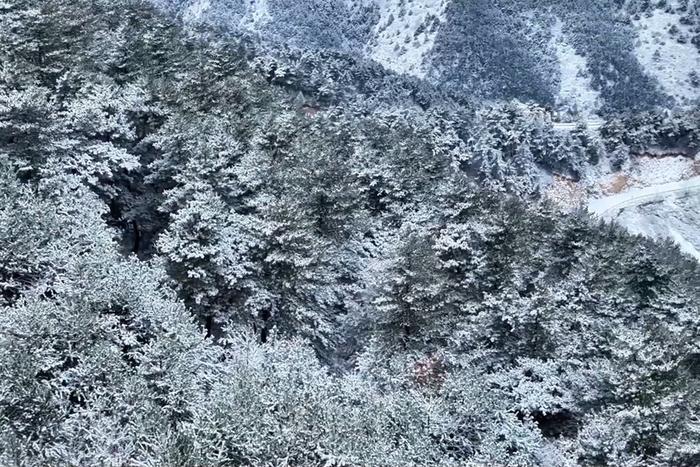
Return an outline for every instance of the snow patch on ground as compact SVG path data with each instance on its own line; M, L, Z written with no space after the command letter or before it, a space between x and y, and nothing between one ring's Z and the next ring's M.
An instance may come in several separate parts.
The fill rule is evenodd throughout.
M268 0L252 0L248 12L242 22L243 27L255 30L260 26L268 22L272 19L269 9Z
M674 157L665 157L661 158L645 157L636 158L634 165L629 170L629 174L632 186L651 186L691 178L695 173L694 161L687 157L678 156Z
M588 206L589 211L597 215L602 218L608 218L613 217L623 210L633 207L661 202L665 200L680 197L685 197L693 194L700 193L700 177L694 177L690 179L650 186L642 188L634 188L620 193L589 201Z
M656 10L649 16L644 16L633 22L638 32L638 41L636 45L636 52L639 61L649 74L656 78L666 93L672 96L679 105L687 105L700 97L700 87L694 87L689 76L690 71L700 71L700 53L690 41L691 35L689 26L680 24L680 15L676 13L671 13L661 10ZM677 36L685 36L687 40L683 43L678 43ZM673 28L677 30L675 37L671 32Z
M646 156L633 158L622 170L613 171L609 160L603 159L595 166L590 167L579 182L555 175L544 191L543 196L564 211L570 211L584 206L595 216L608 221L615 221L633 233L657 239L669 239L677 243L683 252L700 260L700 171L697 166L700 154L694 159L682 156L650 157Z
M562 29L563 25L559 18L552 29L552 46L556 53L560 67L560 87L557 105L562 108L571 110L573 113L588 116L596 114L600 107L600 93L593 89L589 75L587 62L586 58L576 53L575 49L568 43Z
M698 163L689 157L680 155L659 157L640 156L631 158L621 169L616 171L612 170L610 160L604 159L597 165L588 167L582 181L590 196L612 195L632 189L652 186L689 179L700 174L698 170Z
M623 210L615 217L615 221L619 223L633 233L657 239L669 239L675 242L683 252L700 261L700 216L700 195L696 194L683 197L671 197L660 203L635 207Z
M211 5L210 0L196 0L188 5L183 14L183 20L187 23L193 22L197 22L201 21L205 13L210 9Z
M633 233L657 239L669 239L677 243L682 251L700 260L700 189L700 176L685 180L633 189L606 197L589 201L588 210L602 219L615 221Z
M681 251L692 256L700 262L700 242L697 236L691 237L696 239L694 243L687 239L688 234L684 235L671 227L669 227L670 238L679 245Z
M183 22L190 24L202 23L213 20L218 15L246 30L255 31L272 19L268 6L268 0L247 0L238 4L239 10L232 10L233 14L229 15L225 13L232 13L226 7L221 0L194 0L189 2L188 6L183 11Z
M421 77L425 76L424 63L425 56L432 50L439 25L444 19L444 14L449 0L378 0L378 5L380 9L380 19L375 27L372 41L368 47L369 56L387 68L397 72Z

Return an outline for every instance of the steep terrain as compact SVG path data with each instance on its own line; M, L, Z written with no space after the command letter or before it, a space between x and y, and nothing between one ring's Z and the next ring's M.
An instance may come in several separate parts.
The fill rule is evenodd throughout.
M638 35L638 39L635 47L637 56L644 69L658 81L664 91L669 95L680 105L690 105L700 99L700 44L696 29L691 26L677 10L659 10L649 12L633 22Z
M695 260L700 109L692 104L680 72L663 84L638 57L637 22L661 10L694 29L695 2L685 1L660 9L645 1L565 0L342 1L338 0L185 1L101 0L1 0L0 5L0 466L201 466L417 467L432 466L671 467L700 465L700 262ZM598 198L602 217L614 217L644 238L585 211Z
M215 24L236 33L250 34L274 50L280 46L311 50L330 50L374 60L389 70L423 79L454 92L486 100L515 98L553 107L574 114L606 113L629 110L646 110L660 105L668 107L692 105L700 96L700 79L695 71L700 63L700 25L697 3L693 0L680 0L657 6L635 1L621 3L612 0L571 2L561 0L531 1L502 0L495 2L482 0L333 0L296 2L287 0L155 0L161 5L176 13L188 24Z

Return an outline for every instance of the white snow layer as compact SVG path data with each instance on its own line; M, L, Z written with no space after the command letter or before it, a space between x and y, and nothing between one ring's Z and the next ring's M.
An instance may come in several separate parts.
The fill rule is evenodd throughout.
M589 201L588 210L603 219L614 220L633 233L659 239L664 238L670 239L679 245L682 251L700 260L700 232L697 227L700 223L700 176L686 180L634 189L615 195Z
M270 21L271 20L271 16L269 12L268 0L252 0L247 14L242 22L243 26L248 28L253 29Z
M657 185L691 178L695 173L695 165L694 160L688 157L680 156L673 157L640 157L635 160L635 164L630 167L629 171L630 185L645 186Z
M651 203L664 201L666 199L682 197L688 196L694 193L700 193L700 177L694 177L690 179L640 188L631 189L622 193L616 194L602 198L589 201L588 206L588 210L602 218L608 218L613 217L622 210L628 208Z
M449 0L377 0L381 16L379 21L375 27L373 40L368 50L370 57L389 69L397 72L421 77L425 76L424 57L432 50L437 32L438 23L444 20L443 16Z
M186 23L195 22L199 22L202 18L205 13L211 6L210 0L196 0L189 4L185 10L183 14L183 18Z
M600 109L600 93L593 89L590 78L586 58L576 53L575 49L568 43L562 29L562 22L558 18L552 29L552 44L557 56L560 68L560 86L557 106L566 108L585 116L593 115Z
M687 105L696 99L700 98L700 87L693 86L689 75L692 71L700 72L700 53L690 41L692 34L689 26L680 24L680 15L676 13L671 13L661 10L656 10L649 16L644 16L633 22L638 32L638 40L636 46L636 53L639 61L649 74L657 79L665 92L673 97L679 105ZM676 37L685 36L685 43L680 43ZM677 30L675 36L671 33L672 27Z
M250 0L245 8L246 12L239 20L239 26L245 29L254 30L263 25L271 19L268 6L268 0ZM210 14L216 14L216 7L219 6L216 1L213 10L211 0L192 0L185 9L183 15L183 19L185 23L199 23L207 20L206 16Z
M627 209L619 213L615 220L633 233L657 239L669 239L675 242L683 252L700 261L700 232L697 227L700 223L700 196L696 193L682 198L670 198L660 203Z

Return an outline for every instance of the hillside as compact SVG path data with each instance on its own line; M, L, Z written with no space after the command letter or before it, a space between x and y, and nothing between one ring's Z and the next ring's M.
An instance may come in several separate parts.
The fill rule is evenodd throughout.
M682 68L692 66L696 5L690 1L667 10L614 1L480 1L420 2L265 1L153 2L141 0L0 0L0 466L344 467L507 466L695 466L700 464L700 262L696 258L700 112ZM649 71L658 61L641 59L657 46L668 75ZM677 21L676 42L658 39L666 21Z
M605 113L634 110L648 110L656 106L673 107L692 105L700 96L700 83L695 72L700 64L700 6L693 0L679 0L651 6L649 2L608 0L571 2L562 0L531 1L513 0L488 1L440 0L334 0L295 2L283 0L246 1L242 0L192 0L183 2L160 2L189 25L213 24L237 33L252 35L272 49L282 46L310 50L332 50L373 60L391 71L416 77L457 93L484 100L517 99L576 113Z

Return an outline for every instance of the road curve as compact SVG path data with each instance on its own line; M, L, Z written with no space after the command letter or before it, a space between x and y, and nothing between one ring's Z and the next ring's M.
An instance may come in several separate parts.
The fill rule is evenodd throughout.
M686 180L631 190L623 193L589 201L587 210L602 219L611 219L615 217L624 209L637 206L644 204L663 201L673 196L682 198L695 193L700 193L700 176Z

